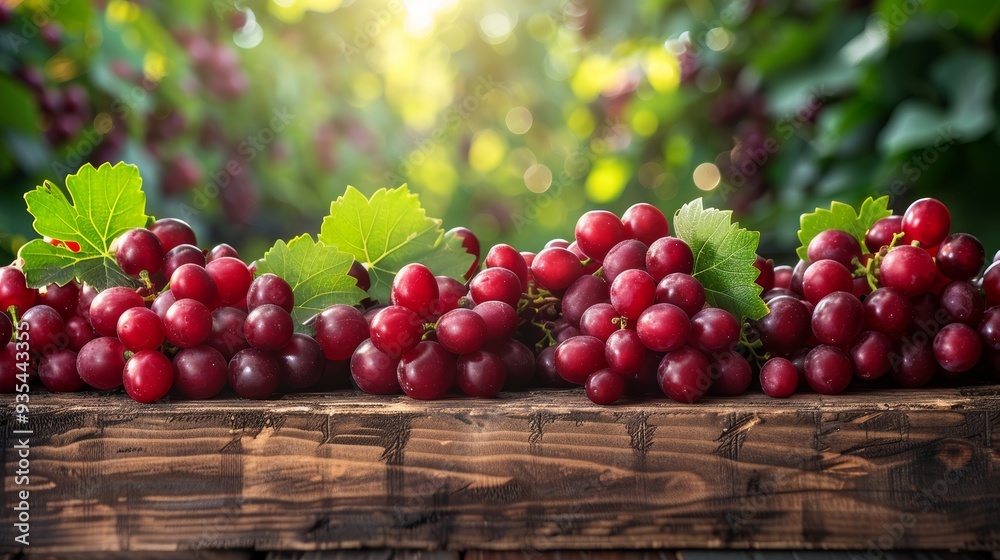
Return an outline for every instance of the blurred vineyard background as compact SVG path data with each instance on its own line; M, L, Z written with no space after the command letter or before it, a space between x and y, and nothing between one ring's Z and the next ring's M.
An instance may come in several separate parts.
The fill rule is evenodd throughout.
M652 201L668 213L698 195L714 206L733 209L744 226L762 230L765 254L791 256L799 214L836 199L856 203L868 196L889 195L898 212L920 196L938 196L952 208L955 229L973 231L992 249L1000 248L1000 228L993 227L1000 203L997 175L1000 133L996 125L1000 3L990 0L712 0L612 2L499 0L174 0L166 1L0 0L0 255L6 262L33 231L21 195L46 179L59 183L84 162L126 161L140 165L152 215L182 217L197 229L205 245L228 241L251 260L277 239L317 230L332 201L350 184L366 193L407 182L446 228L465 224L488 246L501 240L532 251L552 237L570 237L577 215L596 206L621 212L636 201Z

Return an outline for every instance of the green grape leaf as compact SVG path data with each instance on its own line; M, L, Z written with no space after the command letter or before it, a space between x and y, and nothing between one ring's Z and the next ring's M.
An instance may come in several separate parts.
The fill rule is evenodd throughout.
M464 281L463 276L472 264L475 257L463 251L460 238L445 239L440 220L428 218L416 195L412 195L405 184L395 189L380 189L368 200L359 190L349 186L344 194L331 204L330 214L323 221L319 241L351 254L367 267L371 280L370 296L380 302L388 304L391 285L395 274L408 263L422 263L436 275L443 275Z
M354 260L353 256L321 242L314 241L310 235L305 234L286 242L280 240L264 254L257 267L257 274L272 273L284 279L291 287L296 301L292 313L297 332L308 332L307 321L328 307L337 304L357 305L366 297L366 293L356 286L356 280L347 274Z
M674 215L674 227L677 236L689 245L694 255L694 265L692 275L699 280L706 292L706 299L709 304L729 311L741 321L747 317L756 320L767 314L770 310L760 296L762 289L755 281L760 271L754 266L760 233L744 229L732 221L732 212L703 207L702 199L698 198L681 207Z
M845 203L833 201L829 210L817 208L815 212L801 215L798 235L801 245L796 251L798 256L801 260L808 260L807 251L809 243L821 232L832 229L845 231L857 238L862 247L864 247L865 235L869 228L877 221L893 214L888 208L889 196L884 196L877 199L870 197L863 202L859 211L855 211L853 207Z
M106 162L96 169L89 163L65 179L69 199L57 185L48 181L24 195L29 213L34 217L33 228L41 235L66 242L73 241L81 246L77 253L63 246L55 247L41 238L23 245L18 256L24 260L23 269L29 286L36 288L52 283L64 285L74 278L101 290L116 286L140 286L139 281L126 275L117 264L110 246L113 240L130 229L144 227L149 219L145 212L146 197L141 188L142 181L137 166L120 163L112 166Z

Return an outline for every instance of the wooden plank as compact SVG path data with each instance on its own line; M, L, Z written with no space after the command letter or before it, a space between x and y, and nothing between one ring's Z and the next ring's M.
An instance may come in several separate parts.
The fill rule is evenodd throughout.
M1000 387L854 393L831 397L809 394L781 401L756 394L684 405L658 400L598 408L577 391L538 391L483 401L455 398L429 403L348 393L289 396L265 403L232 399L140 405L118 395L33 395L31 417L31 552L140 550L249 549L265 551L382 548L512 551L523 555L552 550L719 548L851 548L876 552L900 549L1000 550L1000 463L995 433L1000 416ZM3 521L0 525L0 552L16 551L12 508L19 489L11 475L18 468L10 405L0 412L0 459L5 464Z

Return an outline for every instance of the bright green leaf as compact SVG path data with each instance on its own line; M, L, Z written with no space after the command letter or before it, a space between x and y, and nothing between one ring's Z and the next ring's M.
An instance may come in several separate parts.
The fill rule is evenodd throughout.
M461 280L475 259L463 250L458 238L445 243L440 220L428 218L416 195L410 193L407 185L394 189L381 189L372 195L370 200L355 188L349 186L345 194L332 203L330 214L323 222L319 240L350 254L367 267L371 280L370 295L379 302L388 302L393 278L400 268L410 263L423 263L436 275L444 275Z
M356 305L366 298L365 292L356 286L356 280L347 274L354 260L353 256L321 242L315 242L310 235L306 234L295 238L287 243L279 240L258 263L257 274L272 273L284 279L291 287L296 301L292 313L298 332L306 331L304 324L312 317L332 305L339 304Z
M860 212L856 212L852 206L841 202L834 201L829 210L817 208L815 212L801 215L798 235L801 245L797 250L797 254L801 260L807 260L807 247L814 237L823 231L832 229L845 231L853 235L864 246L865 235L869 228L878 220L891 215L892 211L888 209L889 196L884 196L877 199L869 198L862 203Z
M759 319L768 313L768 308L760 296L762 289L755 281L759 273L754 265L760 234L755 231L749 231L732 222L732 212L703 207L702 199L698 198L680 208L674 216L674 226L677 236L690 246L694 255L694 266L692 275L699 280L705 289L707 303L728 310L741 320L744 318Z
M62 286L74 278L101 290L116 286L138 286L138 281L125 275L116 262L110 247L113 240L130 229L144 227L149 219L145 214L145 196L141 189L142 181L136 166L122 163L112 166L106 163L96 169L88 163L75 174L67 176L66 183L69 199L56 184L48 182L25 194L28 210L34 218L33 227L41 235L64 241L74 241L80 244L80 251L75 253L63 247L54 247L39 239L26 244L18 253L24 260L24 270L29 286L37 288L54 282Z

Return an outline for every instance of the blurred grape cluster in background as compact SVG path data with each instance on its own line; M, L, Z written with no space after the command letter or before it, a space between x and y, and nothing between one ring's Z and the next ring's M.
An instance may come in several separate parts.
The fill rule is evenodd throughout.
M580 213L598 207L620 212L637 201L650 201L669 213L693 197L706 196L706 204L734 210L744 226L762 230L765 253L779 255L793 251L799 214L836 199L853 203L872 195L889 195L897 212L920 196L936 196L951 206L956 230L974 231L991 249L1000 245L1000 229L992 228L1000 198L995 167L1000 141L996 120L1000 4L992 0L714 0L610 2L591 0L385 0L169 0L0 0L0 255L6 262L33 231L21 195L46 179L60 184L84 162L125 161L140 165L152 214L187 219L207 242L226 240L252 260L278 239L317 229L331 202L352 184L367 194L406 182L447 228L465 224L487 245L502 241L535 251L549 238L569 236Z

